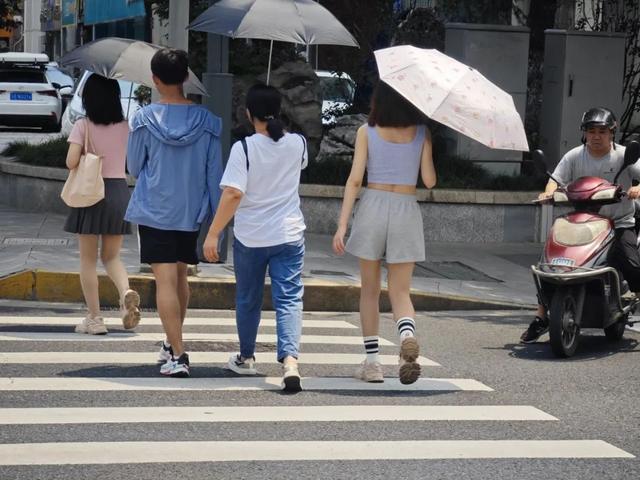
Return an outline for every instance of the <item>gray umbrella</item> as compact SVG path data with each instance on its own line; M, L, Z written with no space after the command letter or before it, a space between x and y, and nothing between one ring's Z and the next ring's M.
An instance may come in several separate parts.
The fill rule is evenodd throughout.
M154 54L163 47L141 41L114 37L110 37L93 41L75 49L61 58L59 63L64 66L84 69L109 78L126 80L153 88L152 73L150 67L150 61ZM184 86L186 92L195 94L208 95L205 88L193 72L189 69L189 77Z
M340 45L358 47L358 43L344 26L329 11L314 0L221 0L200 15L189 25L189 29L222 35L234 38L247 38L271 40L267 81L269 81L273 41L281 41L308 45L315 44Z

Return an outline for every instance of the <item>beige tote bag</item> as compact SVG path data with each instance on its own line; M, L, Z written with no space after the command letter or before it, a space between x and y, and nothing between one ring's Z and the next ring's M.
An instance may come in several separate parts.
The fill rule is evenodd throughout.
M103 157L90 152L89 145L91 142L89 134L89 121L85 120L85 134L83 152L77 167L70 171L61 193L62 200L70 207L78 208L91 206L97 203L105 197L104 181L102 175L102 167Z

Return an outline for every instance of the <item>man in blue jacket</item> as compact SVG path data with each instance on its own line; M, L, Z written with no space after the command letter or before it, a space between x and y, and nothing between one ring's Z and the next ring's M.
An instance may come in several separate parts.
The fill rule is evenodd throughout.
M192 103L184 96L183 85L188 76L188 60L186 52L173 49L164 49L157 52L151 60L153 79L160 96L160 100L139 110L131 120L127 162L129 173L138 179L125 218L137 224L139 229L141 262L150 264L155 278L157 307L166 335L160 352L161 374L176 377L189 377L189 358L183 347L182 330L190 294L187 278L187 265L199 263L196 248L200 225L216 208L220 195L218 186L223 172L220 142L221 120L203 107Z

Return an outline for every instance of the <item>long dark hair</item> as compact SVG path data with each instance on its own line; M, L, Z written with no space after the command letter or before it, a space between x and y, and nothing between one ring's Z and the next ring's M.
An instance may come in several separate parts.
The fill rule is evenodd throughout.
M284 136L284 124L280 118L280 114L282 97L278 90L273 87L261 84L257 84L248 89L246 100L246 106L252 119L257 118L258 120L267 122L267 131L270 137L276 142Z
M108 125L121 122L124 118L120 97L120 88L119 84L116 80L107 78L93 73L85 82L82 93L82 101L83 107L89 120L96 124Z
M368 123L370 126L391 127L405 127L422 124L426 124L428 120L426 116L395 90L383 81L379 81L376 87L372 98L370 114L368 118Z

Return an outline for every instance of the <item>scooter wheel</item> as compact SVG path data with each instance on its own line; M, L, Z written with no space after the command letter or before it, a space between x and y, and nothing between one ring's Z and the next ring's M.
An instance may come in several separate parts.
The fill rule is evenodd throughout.
M558 357L565 358L573 356L577 348L579 342L580 328L580 319L577 318L578 312L577 303L575 295L571 288L564 287L556 289L551 302L549 320L549 330L550 342L553 353Z

